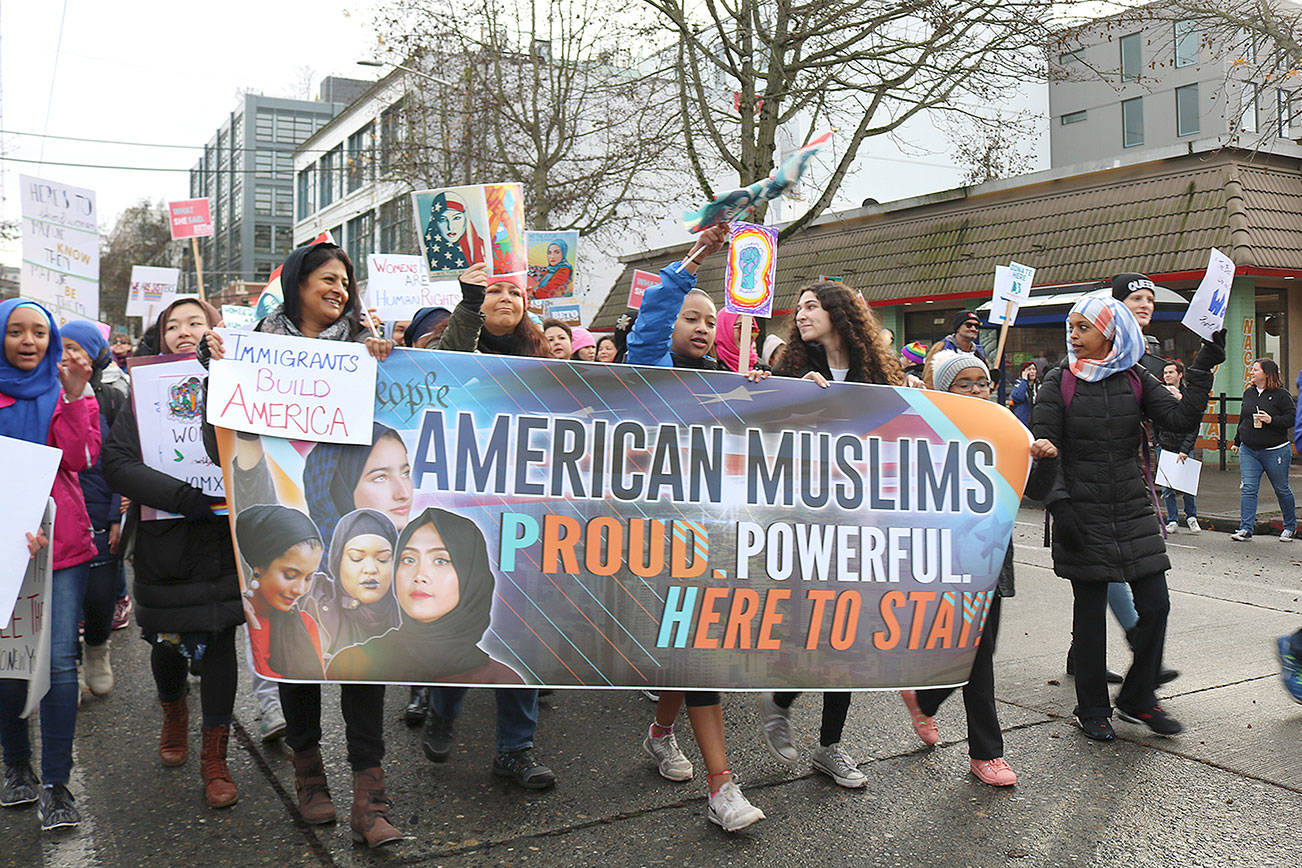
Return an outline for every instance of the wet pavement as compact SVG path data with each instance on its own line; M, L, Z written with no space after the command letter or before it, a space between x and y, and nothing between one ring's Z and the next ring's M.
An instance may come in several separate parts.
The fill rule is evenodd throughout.
M1005 604L995 672L1007 758L1021 779L1015 788L991 789L968 774L962 699L956 695L938 713L942 744L929 750L916 739L896 693L856 694L843 743L870 779L863 791L842 790L807 766L818 728L819 697L809 694L796 702L793 719L805 743L800 764L790 768L773 760L759 741L755 695L734 692L724 698L731 763L747 796L767 812L768 820L730 837L705 819L704 776L684 718L679 741L698 767L696 780L677 785L661 779L639 749L653 707L636 692L561 690L543 700L538 735L538 755L555 769L560 784L547 794L523 792L491 777L493 696L473 690L458 725L456 750L446 765L429 764L419 752L419 731L399 723L406 690L388 691L386 767L395 822L411 839L376 853L354 847L347 833L347 808L351 795L335 689L325 688L325 756L340 823L310 828L295 819L291 764L284 746L259 741L256 703L244 687L238 698L230 761L241 801L224 812L205 808L198 776L198 695L192 692L191 758L181 769L162 768L156 750L160 714L148 670L147 648L132 628L113 635L117 688L105 699L86 698L79 718L73 782L85 822L70 834L40 835L33 810L0 812L0 865L688 865L958 865L1299 866L1302 858L1302 709L1281 690L1272 638L1302 626L1302 543L1283 544L1264 536L1236 545L1223 533L1177 533L1172 539L1172 614L1166 661L1183 673L1162 691L1164 705L1188 727L1179 738L1146 737L1147 730L1117 721L1118 741L1104 745L1085 740L1069 721L1074 698L1062 665L1070 629L1070 586L1052 575L1041 541L1041 513L1026 509L1016 530L1017 595ZM1125 665L1125 642L1112 622L1110 653L1117 667ZM1208 489L1207 508L1221 504Z

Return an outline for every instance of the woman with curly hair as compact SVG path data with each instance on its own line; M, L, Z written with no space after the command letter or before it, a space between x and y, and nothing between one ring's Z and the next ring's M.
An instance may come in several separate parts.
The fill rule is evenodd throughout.
M802 288L787 334L786 350L773 369L774 375L808 378L824 386L831 380L889 385L905 385L904 374L891 349L879 340L880 325L859 294L839 282L823 281Z
M789 329L786 350L773 369L774 375L810 379L827 389L831 381L903 386L906 378L890 347L880 339L881 327L860 296L840 282L819 282L801 289ZM819 747L813 755L812 766L844 787L861 788L868 782L852 757L839 745L851 698L850 692L824 692ZM770 752L782 762L795 763L799 755L789 717L790 708L798 692L763 693L761 701L763 739Z

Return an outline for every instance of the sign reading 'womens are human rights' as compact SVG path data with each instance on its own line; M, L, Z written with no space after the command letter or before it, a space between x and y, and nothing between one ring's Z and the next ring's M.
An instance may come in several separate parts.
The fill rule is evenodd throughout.
M212 425L247 432L291 439L341 443L370 443L377 364L363 344L283 336L219 328L224 344L224 358L211 362L206 416Z

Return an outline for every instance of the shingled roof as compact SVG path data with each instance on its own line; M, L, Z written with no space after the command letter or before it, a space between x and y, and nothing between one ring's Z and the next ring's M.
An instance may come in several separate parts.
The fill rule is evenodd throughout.
M1169 155L1121 167L1067 175L1047 172L831 215L780 245L775 312L792 308L798 288L826 274L862 291L869 303L990 290L995 265L1015 259L1036 268L1036 284L1074 283L1104 278L1121 271L1167 273L1205 268L1208 248L1219 247L1241 266L1302 268L1302 172L1297 159L1222 148L1211 152ZM625 268L600 307L591 327L608 331L623 311L634 269L655 271L685 254L689 244L625 258ZM724 260L716 255L702 267L697 285L719 300Z

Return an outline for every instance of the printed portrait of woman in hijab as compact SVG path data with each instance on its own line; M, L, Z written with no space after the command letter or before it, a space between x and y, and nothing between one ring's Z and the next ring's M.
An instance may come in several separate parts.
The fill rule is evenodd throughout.
M431 279L453 279L472 264L485 261L486 251L484 241L487 231L487 209L483 187L476 186L413 193L416 223L421 232Z
M563 232L526 232L528 253L528 278L530 297L537 299L568 297L573 294L573 270L578 241L577 231Z

